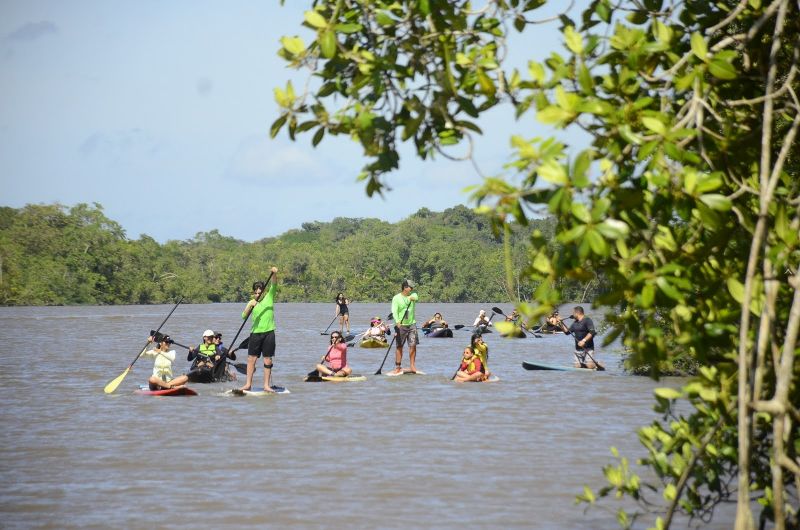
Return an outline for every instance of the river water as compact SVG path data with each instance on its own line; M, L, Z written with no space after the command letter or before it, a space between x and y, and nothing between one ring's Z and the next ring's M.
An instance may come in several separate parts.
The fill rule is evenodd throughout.
M420 339L417 365L429 375L392 378L374 376L386 349L349 349L349 361L355 372L369 376L366 382L339 384L301 382L326 350L327 337L320 334L334 315L334 304L276 304L277 338L274 383L288 387L292 394L250 398L224 396L224 391L242 383L194 384L198 397L176 398L137 396L132 392L150 376L152 360L140 359L113 395L103 393L103 386L126 368L143 346L148 332L162 321L172 306L0 308L2 430L0 434L0 528L253 528L258 527L355 528L616 528L614 503L587 510L573 501L586 484L595 489L605 484L601 465L613 462L608 448L614 446L633 461L644 453L635 436L635 430L657 418L652 409L652 388L670 383L623 375L617 352L601 351L598 358L609 367L606 373L531 372L521 369L523 359L569 365L572 338L555 336L512 340L485 335L490 346L490 367L502 380L492 384L457 384L450 381L470 333L456 330L454 339ZM182 344L197 344L206 327L223 332L226 345L234 337L243 304L181 305L162 329ZM491 304L418 304L417 317L421 322L438 309L452 325L470 324L480 308L490 310ZM353 331L363 330L371 316L389 314L389 304L352 304ZM185 351L177 348L176 373L186 371ZM713 527L731 527L731 515L719 514ZM382 371L392 369L393 352ZM260 366L254 382L262 382Z

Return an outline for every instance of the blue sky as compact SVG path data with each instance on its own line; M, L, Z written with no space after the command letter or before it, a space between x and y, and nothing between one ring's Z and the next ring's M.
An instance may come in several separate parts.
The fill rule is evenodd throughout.
M313 149L308 135L292 143L284 133L270 140L268 127L278 115L272 89L297 76L277 55L281 35L305 34L300 24L310 1L288 0L283 8L277 0L189 1L65 1L8 0L0 3L0 166L1 205L19 207L29 203L102 203L107 216L121 224L130 239L146 233L158 240L189 239L198 232L218 229L222 234L249 241L279 234L313 220L328 221L338 216L376 217L395 222L423 207L438 210L469 202L463 188L481 181L470 164L442 160L420 163L405 149L400 169L387 179L393 190L384 198L367 198L362 185L354 180L364 162L359 147L348 139L327 139ZM510 157L509 138L514 132L529 137L553 134L536 123L531 113L516 122L510 109L493 112L480 122L485 131L475 155L484 174L498 174ZM528 58L542 58L563 46L555 23L537 27L512 41L512 61L524 67ZM577 20L584 0L571 13ZM551 2L558 8L567 2Z

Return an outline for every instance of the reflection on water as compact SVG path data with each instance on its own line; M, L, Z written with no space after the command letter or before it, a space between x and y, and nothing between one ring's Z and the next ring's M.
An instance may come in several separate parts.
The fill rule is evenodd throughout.
M564 335L512 340L489 335L490 367L502 380L494 384L456 384L449 381L469 340L469 331L456 331L453 339L421 339L417 366L429 375L397 378L373 377L386 350L351 348L348 355L355 372L369 375L366 382L345 384L303 383L302 378L324 353L328 338L321 335L333 313L333 304L277 304L278 347L273 380L292 389L291 395L245 398L224 396L223 391L239 383L193 385L201 395L190 398L155 398L132 395L151 373L152 360L141 359L113 395L103 394L103 386L126 368L171 306L141 306L56 308L0 308L0 342L5 363L0 371L0 397L5 406L0 413L0 516L3 527L280 527L453 528L467 526L490 528L616 528L613 510L600 508L586 512L573 501L584 485L603 486L602 465L612 461L608 449L612 445L633 459L642 453L633 432L652 420L652 380L622 375L616 353L599 352L610 369L605 373L529 372L520 368L523 359L568 365L573 341ZM184 345L198 343L203 329L221 330L228 345L240 322L238 304L181 305L163 329ZM483 304L419 304L420 321L439 309L451 324L470 324ZM351 305L352 329L363 329L372 315L389 313L389 303ZM186 369L184 350L178 349L177 373ZM719 528L730 527L730 519L718 519ZM392 367L392 353L383 371Z

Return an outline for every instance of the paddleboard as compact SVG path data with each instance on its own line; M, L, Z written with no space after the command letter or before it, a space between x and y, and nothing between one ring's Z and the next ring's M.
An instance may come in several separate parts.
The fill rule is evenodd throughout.
M426 375L426 373L422 371L418 370L415 372L404 371L400 373L390 372L385 373L384 375L388 377L394 377L408 375Z
M151 390L146 386L135 391L135 394L141 395L160 396L194 396L198 395L197 392L190 388L184 386L176 388L155 390Z
M351 382L364 381L367 379L365 376L358 374L352 374L349 376L345 377L325 376L321 376L321 380L325 381L334 382Z
M495 375L491 375L488 380L482 381L466 381L464 382L476 383L480 382L489 383L501 381L499 377Z
M539 362L523 362L522 365L524 369L529 370L541 370L564 371L589 372L594 372L599 370L587 368L578 368L571 366L551 365Z
M228 391L231 395L240 396L253 396L258 397L270 395L275 394L287 394L291 392L287 388L278 386L272 386L274 392L269 392L262 390L248 390L232 389Z

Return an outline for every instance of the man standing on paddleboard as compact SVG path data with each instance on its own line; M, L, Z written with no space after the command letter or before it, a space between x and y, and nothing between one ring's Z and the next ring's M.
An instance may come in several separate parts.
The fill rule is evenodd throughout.
M277 267L271 267L272 279L266 292L264 294L265 284L259 281L253 284L254 297L247 305L241 316L245 320L252 312L253 320L248 345L248 353L246 383L239 391L251 390L257 360L263 353L264 381L264 392L274 392L271 380L271 374L276 346L275 335L274 306L274 297L276 292L277 276Z
M403 373L402 364L403 344L408 342L410 367L407 371L413 373L417 372L415 362L418 339L415 317L415 306L418 299L417 293L413 292L414 283L407 279L402 282L402 291L394 296L392 302L392 313L395 321L396 343L395 369L391 373L396 375Z
M559 320L557 316L551 316L548 320L549 323L560 326L566 334L572 334L575 341L574 364L576 368L605 369L595 359L593 338L597 334L592 319L586 316L582 306L575 306L573 312L572 316L575 320L568 329L563 320Z

